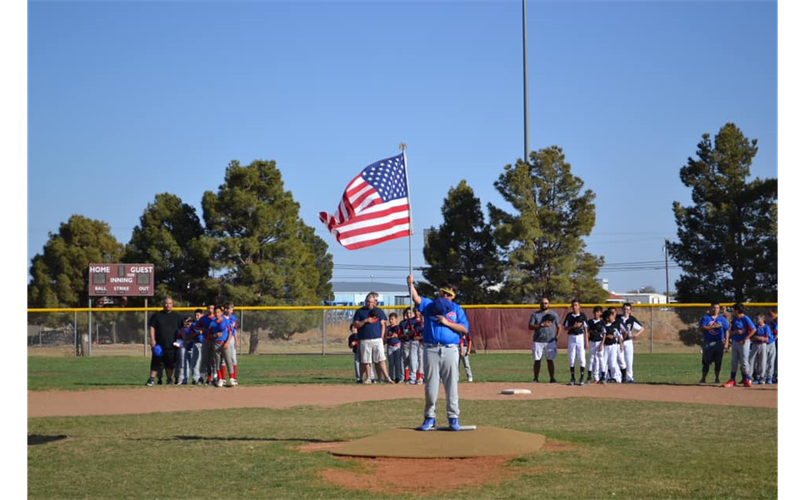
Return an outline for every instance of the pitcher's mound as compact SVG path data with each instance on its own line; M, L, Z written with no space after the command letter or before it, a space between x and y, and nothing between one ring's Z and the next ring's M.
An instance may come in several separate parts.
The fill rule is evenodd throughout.
M493 427L479 426L473 432L421 431L399 428L386 431L376 435L346 443L331 450L334 455L345 456L414 458L463 458L493 456L517 456L532 453L539 450L545 442L545 436L541 435Z

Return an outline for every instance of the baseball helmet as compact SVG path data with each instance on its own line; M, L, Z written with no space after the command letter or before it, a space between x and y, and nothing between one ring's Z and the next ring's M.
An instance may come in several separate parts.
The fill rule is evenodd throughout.
M163 351L161 345L158 344L154 346L152 350L154 356L157 357L161 357L163 353Z

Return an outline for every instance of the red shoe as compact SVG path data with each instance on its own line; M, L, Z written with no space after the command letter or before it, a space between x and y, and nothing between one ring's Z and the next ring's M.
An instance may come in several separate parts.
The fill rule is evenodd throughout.
M734 387L736 385L734 380L729 380L725 385L724 383L724 387Z
M742 383L744 387L750 388L752 387L752 383L750 379L745 379Z

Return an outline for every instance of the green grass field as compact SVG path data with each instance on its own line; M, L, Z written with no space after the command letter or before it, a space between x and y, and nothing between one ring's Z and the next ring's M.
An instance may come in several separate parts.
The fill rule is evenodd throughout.
M326 451L303 453L294 448L301 444L352 440L421 419L422 402L422 398L341 405L333 408L243 409L115 416L28 419L28 498L43 498L426 498L412 495L366 493L342 489L325 482L318 474L325 469L361 469L362 464L335 458ZM434 498L527 499L652 498L777 498L777 409L571 398L523 401L461 401L462 416L476 423L536 433L573 445L563 449L536 453L509 461L506 467L517 472L500 484L470 487L427 496ZM28 358L28 388L72 390L141 386L147 376L148 358ZM327 383L352 384L351 356L242 356L238 374L244 384ZM644 382L690 384L699 380L698 355L638 355L635 363L637 379ZM477 381L525 381L531 378L529 353L476 355L472 360ZM729 422L764 422L750 427L738 439ZM565 358L557 359L560 380L568 380Z
M142 356L126 357L95 357L89 358L28 356L28 390L77 390L132 387L144 384L149 374L150 358ZM240 356L238 369L239 379L247 385L287 384L353 384L352 355L311 355L276 355ZM671 384L696 384L701 376L700 354L635 354L635 379L642 383ZM476 382L527 382L533 378L532 369L533 361L530 352L516 353L487 353L470 356ZM558 381L569 381L569 374L566 354L562 351L555 360ZM543 362L541 378L547 381L547 366ZM728 378L729 373L722 373L722 379Z
M407 400L344 405L328 409L308 407L286 410L250 409L88 418L45 418L29 420L29 437L69 435L67 439L28 446L28 498L202 498L210 496L211 487L222 498L398 498L343 490L322 481L316 473L325 469L356 466L323 452L302 453L292 448L304 443L350 440L382 432L395 422L417 422L421 415L421 400ZM494 422L495 426L536 433L574 444L576 449L538 453L512 460L508 466L523 469L523 474L496 486L478 487L436 496L450 498L682 498L777 498L776 410L765 409L619 401L570 399L521 402L462 401L462 412L476 422ZM740 420L769 422L737 440L733 434L724 432L723 422ZM751 464L767 464L761 474L744 464L751 449Z

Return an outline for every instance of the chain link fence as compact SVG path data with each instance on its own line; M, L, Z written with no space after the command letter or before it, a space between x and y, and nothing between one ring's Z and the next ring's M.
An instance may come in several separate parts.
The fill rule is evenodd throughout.
M80 308L51 310L28 309L27 341L29 354L72 356L148 355L147 336L148 318L160 308L120 308L98 309ZM247 307L234 309L238 318L240 343L238 354L266 354L299 353L328 355L351 353L347 340L355 307L312 306L308 307ZM701 341L698 325L701 318L709 310L709 304L634 304L632 313L645 328L635 342L636 352L698 352ZM530 314L538 309L537 305L482 305L464 307L468 318L476 353L506 350L531 350L531 333L527 327ZM777 303L746 304L750 318L776 307ZM381 306L386 314L395 312L402 318L404 306ZM568 309L568 305L560 304L551 307L562 320ZM185 316L192 316L196 308L180 307L173 309ZM592 305L583 305L583 313L592 318ZM558 348L566 348L566 336L561 335ZM612 307L619 311L620 304L602 304L603 308ZM725 314L729 320L730 314L728 309Z

